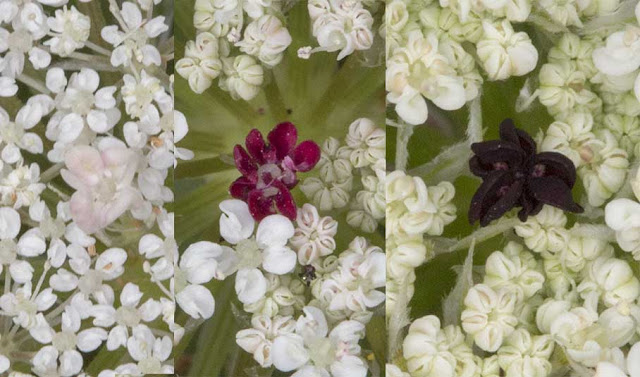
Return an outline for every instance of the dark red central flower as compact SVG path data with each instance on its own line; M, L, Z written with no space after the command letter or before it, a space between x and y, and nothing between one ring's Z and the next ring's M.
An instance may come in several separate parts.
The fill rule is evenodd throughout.
M296 173L309 171L316 165L320 158L321 153L319 147L315 142L308 140L297 145L297 128L291 123L286 122L277 125L267 136L267 144L259 130L253 129L246 138L245 143L246 150L240 145L236 145L234 149L234 158L236 166L242 175L230 187L230 193L233 197L247 202L252 216L258 221L271 214L279 212L290 219L295 220L297 213L297 208L290 190L298 184Z
M500 139L471 144L474 154L469 163L472 174L482 178L483 182L473 197L469 212L469 220L472 224L479 219L481 226L485 226L515 207L522 207L518 214L521 221L540 212L544 203L567 211L579 213L584 209L573 201L571 190L576 180L576 173L574 163L561 153L553 152L536 153L536 143L527 133L515 127L511 119L505 119L500 126Z

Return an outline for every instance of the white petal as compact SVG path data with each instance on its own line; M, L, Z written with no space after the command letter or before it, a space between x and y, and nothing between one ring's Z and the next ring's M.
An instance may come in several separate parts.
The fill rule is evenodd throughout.
M63 91L67 84L67 80L63 69L56 67L47 70L46 81L46 87L53 92L56 93Z
M226 241L232 244L236 244L240 241L249 238L253 232L255 224L253 217L251 215L247 204L240 200L235 199L231 200L225 200L221 202L219 206L223 214L220 219L220 234Z
M20 217L17 211L12 208L4 207L0 209L0 239L14 239L18 234L20 230L21 226L21 222Z
M278 214L265 217L259 224L256 234L256 240L260 248L276 247L284 246L293 235L295 230L291 221L286 217Z
M287 274L295 268L297 257L295 252L287 247L271 247L263 251L263 268L267 271L274 274L281 275Z
M14 96L17 92L18 91L18 87L16 84L14 79L9 77L0 77L0 97L10 97Z
M257 269L241 269L236 273L235 289L240 301L245 304L250 304L258 301L265 295L267 288L267 282L261 271Z
M91 110L87 116L87 122L89 126L94 132L99 133L104 133L110 130L113 125L111 125L106 114L104 112L96 110Z
M74 350L64 351L60 358L60 374L63 376L75 376L79 373L82 368L83 364L83 359L81 355L78 351Z
M79 350L83 352L90 352L95 350L101 345L103 341L107 339L107 334L106 330L99 328L89 328L91 329L84 330L78 333L77 338L77 345Z
M176 302L185 312L195 319L208 319L213 315L215 307L215 301L210 291L204 287L199 285L190 285L176 294Z
M302 337L294 334L288 334L277 337L274 341L271 349L273 364L278 370L285 372L289 372L299 368L305 364L306 364L309 359L309 355L304 346L304 343Z
M137 306L139 302L143 295L139 288L136 284L131 283L127 283L123 289L120 295L120 301L123 306L128 306L133 307Z
M18 254L29 257L37 256L43 254L46 250L46 242L39 229L35 228L31 229L21 236L18 245Z
M19 260L14 262L9 266L9 270L13 279L17 282L23 284L31 281L33 276L34 268L26 261Z
M117 326L112 328L108 335L107 344L107 350L114 350L126 344L128 339L128 335L127 330L125 326Z
M640 342L637 342L631 349L627 357L627 367L630 377L640 377Z

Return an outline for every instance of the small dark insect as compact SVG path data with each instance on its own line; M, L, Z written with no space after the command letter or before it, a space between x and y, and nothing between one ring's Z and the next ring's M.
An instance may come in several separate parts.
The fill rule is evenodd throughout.
M471 149L475 154L469 162L471 172L484 180L472 199L468 216L471 224L479 220L482 227L504 215L508 211L516 207L521 207L518 216L521 221L526 221L529 216L534 216L540 212L544 204L550 205L566 211L577 213L583 212L583 208L573 201L571 190L576 180L576 171L573 162L561 153L553 152L536 153L536 142L524 131L516 128L511 119L505 119L500 126L500 139L471 144Z
M291 115L293 112L293 110L291 109L287 109L286 111L288 115Z
M266 112L264 108L259 108L258 107L257 112L259 115L264 115Z
M299 276L304 283L308 286L310 286L312 281L317 278L316 277L316 272L315 268L311 265L306 265L302 267L302 271L303 272L299 273Z

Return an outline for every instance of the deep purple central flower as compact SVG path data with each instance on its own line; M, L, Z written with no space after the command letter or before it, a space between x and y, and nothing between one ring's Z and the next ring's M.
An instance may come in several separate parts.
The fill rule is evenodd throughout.
M475 155L469 161L471 172L475 175L482 178L483 182L473 197L469 212L469 220L472 224L478 220L483 227L515 207L522 207L518 214L521 221L540 212L544 203L567 211L579 213L584 209L573 201L571 190L576 180L576 173L574 163L561 153L553 152L536 153L536 143L527 133L515 127L511 119L505 119L500 126L500 139L471 144L471 148Z
M247 202L252 216L258 221L271 214L279 212L290 219L295 220L297 213L297 208L290 190L298 184L296 173L309 171L316 165L320 158L321 153L319 147L315 142L308 140L297 145L297 129L292 123L286 122L277 125L267 136L267 144L259 130L253 129L247 136L245 142L246 151L241 145L236 145L234 149L234 158L236 166L242 175L230 187L230 193L233 197Z

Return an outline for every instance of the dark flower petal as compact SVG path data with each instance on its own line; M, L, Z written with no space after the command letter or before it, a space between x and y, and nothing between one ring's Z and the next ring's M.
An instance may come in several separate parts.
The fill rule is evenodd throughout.
M529 190L533 197L541 202L570 212L579 213L583 212L583 208L573 201L571 190L562 179L554 177L542 177L538 178L530 178L527 183Z
M250 192L248 196L247 202L250 212L252 216L256 221L260 221L270 214L275 214L275 210L273 201L273 197L265 197L262 190L257 189Z
M485 213L480 220L481 226L486 226L492 221L501 217L516 205L523 192L524 182L523 180L516 180L507 190Z
M272 147L275 149L277 158L279 161L292 152L297 142L297 131L295 126L289 122L285 122L277 125L268 135L268 139Z
M275 196L275 200L277 207L281 214L293 221L295 221L297 214L297 209L294 198L288 188L282 184L276 186L279 188L279 193Z
M511 167L520 165L524 159L524 156L518 145L512 143L507 141L497 140L492 140L479 143L474 143L470 146L472 150L480 160L481 163L487 165L491 165L497 162L506 162Z
M265 153L267 148L264 140L263 136L259 130L254 129L250 131L245 140L245 145L248 152L259 164L265 163Z
M229 191L232 197L246 201L248 198L249 192L255 189L256 185L248 179L243 176L235 180L230 186Z
M539 213L543 206L543 204L534 198L528 191L529 190L524 189L523 194L520 200L520 205L522 208L518 213L518 218L523 222L527 221L528 216L533 216Z
M475 176L482 177L486 176L495 170L492 165L485 165L481 163L478 156L473 156L469 161L469 166L470 170Z
M574 186L576 179L576 172L574 164L569 158L562 154L557 152L543 152L536 155L535 164L541 164L545 166L544 176L554 176L560 178L571 188Z
M499 188L506 185L510 186L513 182L513 179L511 175L508 171L496 171L486 177L474 195L472 199L468 215L470 223L472 224L484 217L487 210L499 200Z
M296 171L306 172L314 168L318 162L321 156L321 151L318 145L312 141L308 140L304 141L295 148L292 156Z
M235 164L237 168L242 175L247 177L254 176L257 172L257 167L255 163L246 151L239 145L234 146L234 158Z
M526 155L534 155L537 151L537 146L535 141L525 131L518 129L516 129L519 138L519 142L522 149Z
M512 119L508 118L501 122L499 130L500 140L507 141L517 145L521 144L520 143L518 135L515 125Z

